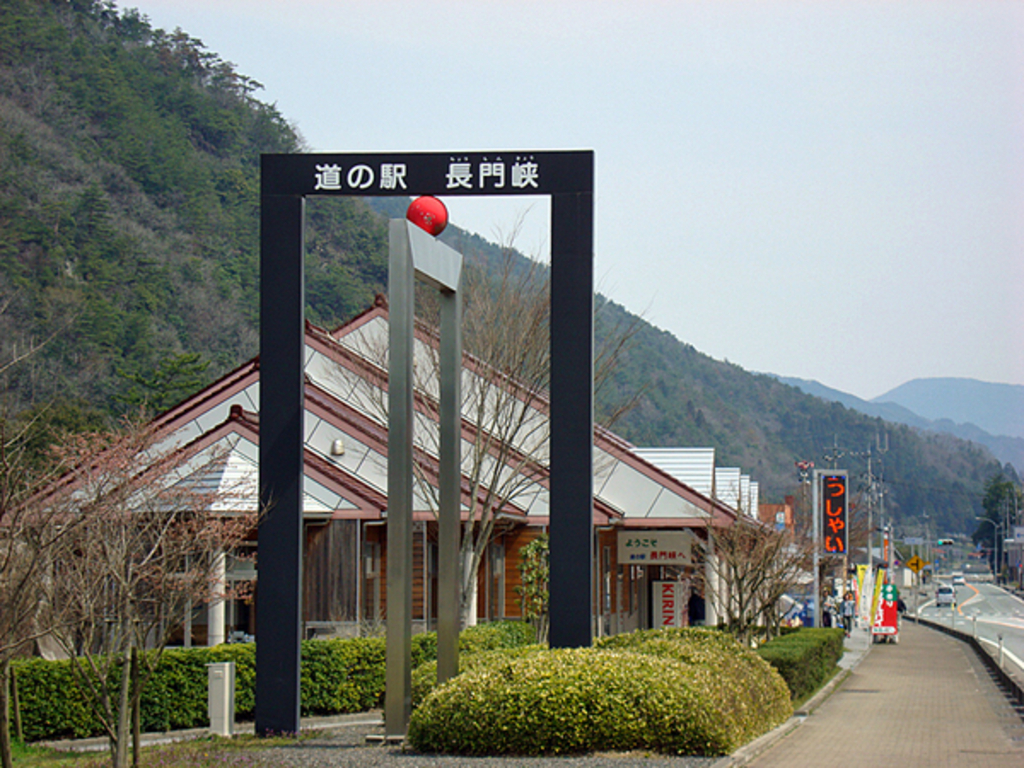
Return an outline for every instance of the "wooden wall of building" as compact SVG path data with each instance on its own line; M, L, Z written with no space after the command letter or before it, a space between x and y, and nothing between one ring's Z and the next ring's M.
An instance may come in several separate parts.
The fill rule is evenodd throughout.
M361 572L359 565L359 520L333 520L321 525L307 525L303 577L303 612L305 621L330 622L355 622L359 620L357 581Z

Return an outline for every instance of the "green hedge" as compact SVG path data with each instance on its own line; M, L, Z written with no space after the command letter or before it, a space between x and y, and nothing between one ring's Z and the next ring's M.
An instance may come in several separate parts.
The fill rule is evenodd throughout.
M796 631L784 634L758 648L757 653L777 670L788 686L792 700L799 700L816 691L833 675L843 654L844 631L840 628L803 628Z
M236 664L236 715L240 720L253 717L255 702L255 645L233 644L213 648L169 649L163 653L158 668L143 691L141 711L143 731L164 731L207 726L207 663L233 660ZM301 712L302 716L366 711L382 705L385 686L385 638L377 637L303 641L302 646ZM25 741L65 738L81 738L101 734L101 728L77 686L70 662L35 659L15 662ZM496 622L467 629L460 634L460 647L464 653L513 647L535 642L533 627L521 622ZM413 666L436 661L436 632L414 635L412 643Z
M484 653L462 659L461 674L433 690L413 713L408 735L412 747L421 751L476 755L530 755L642 749L674 754L723 755L786 720L792 712L787 687L770 666L729 636L712 630L660 630L632 633L601 641L598 648L548 651L525 648L512 654Z
M165 651L155 672L144 690L141 705L142 730L159 731L207 726L207 663L229 661L236 662L236 710L240 718L251 716L254 708L255 678L254 646L248 644L218 646L214 648L174 649ZM101 727L80 690L69 661L48 661L37 658L14 663L18 684L23 728L26 741L63 738L80 738L102 734Z

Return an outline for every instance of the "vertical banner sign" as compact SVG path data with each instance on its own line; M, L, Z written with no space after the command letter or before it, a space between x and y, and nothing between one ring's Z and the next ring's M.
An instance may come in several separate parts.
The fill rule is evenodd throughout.
M885 582L878 591L873 612L872 635L892 636L898 639L899 624L898 603L899 595L896 584Z
M823 513L823 544L825 552L832 555L847 555L847 476L843 474L823 475L822 509Z
M654 628L673 627L683 627L682 614L683 603L682 598L682 583L675 581L657 581L652 583L652 615Z

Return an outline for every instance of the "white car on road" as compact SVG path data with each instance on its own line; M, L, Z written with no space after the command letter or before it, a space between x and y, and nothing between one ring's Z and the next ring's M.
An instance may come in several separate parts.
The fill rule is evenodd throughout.
M935 602L937 607L940 607L944 605L949 605L951 606L955 604L955 591L953 587L954 586L942 584L937 588Z

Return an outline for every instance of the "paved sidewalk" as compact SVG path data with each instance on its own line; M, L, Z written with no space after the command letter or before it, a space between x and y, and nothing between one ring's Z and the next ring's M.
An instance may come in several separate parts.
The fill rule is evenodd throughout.
M754 768L842 768L855 765L895 765L961 768L1019 768L1024 765L1024 722L989 676L986 668L967 644L932 629L906 621L901 624L900 644L879 644L868 648L867 632L859 629L850 641L845 665L854 667L821 703L811 703L790 725L789 732L768 737L760 752L755 746L734 756L730 765L745 765Z

